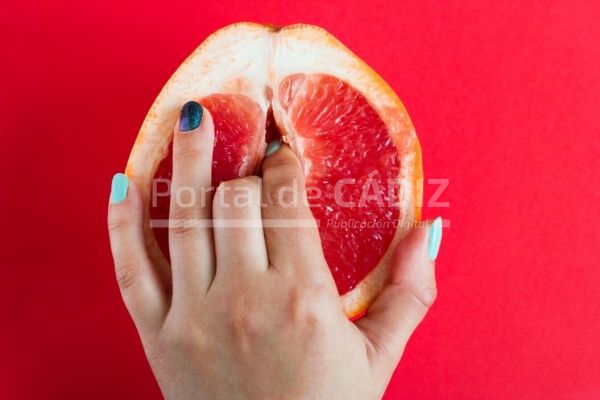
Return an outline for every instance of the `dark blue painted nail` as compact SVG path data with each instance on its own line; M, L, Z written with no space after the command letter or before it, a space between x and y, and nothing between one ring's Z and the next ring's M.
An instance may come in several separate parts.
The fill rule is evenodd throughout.
M179 128L180 132L185 133L194 130L200 126L202 120L203 112L202 106L198 102L190 101L185 103L181 110L179 122Z

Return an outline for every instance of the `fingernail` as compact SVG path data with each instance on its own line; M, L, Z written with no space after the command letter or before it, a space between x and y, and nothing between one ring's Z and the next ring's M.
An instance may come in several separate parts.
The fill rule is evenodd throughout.
M128 188L128 180L127 176L121 173L118 173L113 176L111 187L111 193L110 200L111 204L118 204L125 200L127 196Z
M202 120L203 112L202 106L198 102L190 101L185 103L181 110L179 121L179 130L183 133L188 132L194 130L200 126Z
M278 140L274 140L269 143L265 151L265 157L267 157L271 155L277 151L281 146L281 139L276 139Z
M428 243L428 254L431 260L434 261L436 260L439 250L441 242L442 236L442 217L437 217L431 224L429 228Z

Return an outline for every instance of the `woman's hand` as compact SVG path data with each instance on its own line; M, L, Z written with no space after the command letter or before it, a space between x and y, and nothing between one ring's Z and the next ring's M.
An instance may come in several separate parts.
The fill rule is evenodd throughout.
M213 201L186 207L193 190L196 200L210 188L214 129L210 114L195 103L185 104L173 141L173 177L171 192L181 194L171 197L169 243L172 268L172 295L168 295L151 263L144 244L142 197L134 182L121 174L115 175L108 218L112 250L122 296L139 332L147 357L166 399L358 399L377 399L381 397L398 362L408 339L435 299L434 259L439 245L439 220L433 233L429 225L414 229L400 244L393 259L388 285L370 308L367 316L354 323L345 317L333 279L323 255L316 224L306 203L300 200L290 207L285 201L292 188L305 201L304 177L299 161L287 145L270 145L262 167L262 185L258 177L247 177L223 183L216 190ZM214 220L214 227L202 222Z

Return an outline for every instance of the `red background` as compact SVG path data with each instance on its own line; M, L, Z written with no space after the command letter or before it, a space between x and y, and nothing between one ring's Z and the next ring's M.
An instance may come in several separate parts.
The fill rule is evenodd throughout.
M490 2L441 3L351 2L292 2L288 4L240 1L170 1L163 5L125 1L84 2L3 0L0 4L0 40L1 186L0 397L8 399L155 399L161 397L116 286L104 223L111 175L123 169L138 128L158 91L180 62L213 30L241 19L282 24L305 22L323 25L379 72L405 101L421 139L426 178L448 178L450 184L440 200L450 202L449 208L426 209L426 216L442 215L452 223L445 231L438 264L439 299L414 336L394 376L386 398L439 399L587 399L600 397L600 294L598 182L600 167L600 7L598 2L553 2L507 5ZM425 185L426 201L437 186Z

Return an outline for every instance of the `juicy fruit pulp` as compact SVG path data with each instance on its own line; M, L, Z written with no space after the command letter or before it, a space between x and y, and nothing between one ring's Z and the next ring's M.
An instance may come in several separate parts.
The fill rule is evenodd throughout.
M399 175L400 163L397 150L388 133L385 124L363 96L348 84L332 76L299 74L286 78L280 86L280 97L285 111L302 149L302 156L308 166L306 185L318 189L322 195L310 200L313 214L319 223L319 230L325 256L341 295L348 292L376 266L387 249L397 228L393 223L398 217L396 180Z
M397 149L382 119L361 93L349 84L331 75L319 74L295 74L284 78L279 86L279 97L290 132L286 132L286 137L303 162L311 210L319 225L319 231L326 260L330 268L340 294L348 293L372 270L377 266L393 239L400 215L398 204L399 190L400 160ZM216 186L221 182L254 173L262 156L258 151L265 135L268 141L276 132L274 120L263 113L253 100L243 95L216 93L198 100L211 112L215 126L215 145L213 153L212 185ZM156 204L151 204L150 213L152 219L167 219L169 210L169 197L158 197ZM171 152L156 170L155 178L171 179ZM155 228L154 233L162 252L168 257L168 229Z

